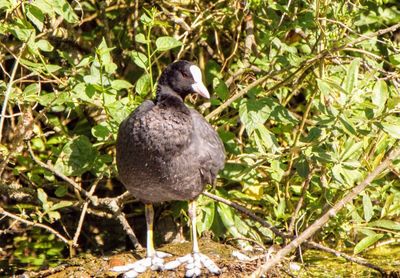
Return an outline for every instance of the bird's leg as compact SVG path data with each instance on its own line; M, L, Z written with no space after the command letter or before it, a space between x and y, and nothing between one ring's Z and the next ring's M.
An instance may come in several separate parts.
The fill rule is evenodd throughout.
M202 267L207 268L211 273L215 274L219 274L221 271L217 265L207 256L201 253L200 253L197 239L196 220L196 201L189 201L189 216L191 220L191 228L192 240L193 246L192 253L179 258L164 265L164 269L171 270L176 268L182 264L186 264L186 270L185 277L195 277L200 276Z
M145 214L147 231L147 235L146 252L147 257L152 257L155 253L154 243L153 236L154 213L154 207L150 204L145 204Z
M170 254L158 251L155 251L153 237L153 232L154 210L152 204L145 204L145 212L147 231L146 258L137 261L133 263L122 266L117 266L111 269L113 271L120 272L124 273L123 277L133 278L144 272L149 268L152 270L164 270L164 262L163 258L170 256Z

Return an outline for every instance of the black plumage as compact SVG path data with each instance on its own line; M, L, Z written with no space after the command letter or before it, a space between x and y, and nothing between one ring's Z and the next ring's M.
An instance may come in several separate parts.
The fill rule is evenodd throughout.
M175 200L193 200L203 191L206 184L211 184L215 181L218 171L223 168L225 156L223 145L215 130L197 111L186 106L183 101L186 96L194 91L192 84L196 83L190 69L193 64L186 61L178 61L168 66L163 72L158 81L157 96L155 101L148 100L144 102L121 123L118 133L117 146L117 164L120 178L128 190L137 198L145 203L151 203Z

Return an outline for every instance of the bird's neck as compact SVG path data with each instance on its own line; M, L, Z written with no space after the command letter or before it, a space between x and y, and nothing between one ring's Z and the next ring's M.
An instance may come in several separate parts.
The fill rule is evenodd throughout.
M156 95L156 101L155 101L157 105L166 105L179 106L184 105L182 97L168 86L162 85L158 85Z

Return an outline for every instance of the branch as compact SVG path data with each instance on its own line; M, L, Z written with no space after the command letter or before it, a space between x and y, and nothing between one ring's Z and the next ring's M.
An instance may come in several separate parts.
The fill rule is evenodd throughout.
M73 239L73 246L77 246L77 244L81 231L81 230L86 213L90 202L90 200L86 200L83 206L79 221L78 220L78 225L74 236ZM92 196L98 184L103 177L104 176L99 176L93 184L89 192L89 195Z
M24 43L21 48L19 55L16 59L14 63L14 64L10 78L8 82L7 88L5 94L1 112L0 123L0 141L1 143L4 123L6 111L8 104L8 102L14 82L15 77L20 60L27 44L25 43Z
M257 269L256 271L252 273L251 277L260 277L281 261L281 260L302 243L312 236L315 232L328 222L331 217L335 216L338 211L342 209L345 205L351 201L359 194L380 174L385 170L389 168L393 160L400 156L400 148L394 148L389 154L386 159L369 174L360 184L355 187L343 198L339 201L329 210L321 217L317 220L295 239L277 253L276 256Z
M386 274L386 271L380 267L369 262L361 258L353 257L346 254L342 252L337 251L328 247L321 245L311 241L306 241L306 245L312 248L321 250L334 255L337 257L342 257L347 260L372 269L379 271L382 275Z
M284 238L289 238L293 239L294 236L286 234L280 231L262 218L257 216L253 212L237 203L231 201L219 196L213 194L208 192L203 192L202 194L210 198L223 203L236 209L248 216L254 220L259 222L264 227L268 228L276 234ZM382 274L387 273L383 269L377 266L370 263L364 259L350 256L344 253L324 246L315 242L311 241L305 241L306 245L312 248L321 250L334 255L338 257L342 257L349 261L374 269L382 273ZM265 255L262 256L265 257Z
M64 242L69 246L70 246L70 240L69 240L63 236L57 231L50 227L43 224L39 223L24 219L18 216L6 211L2 208L0 206L0 214L2 214L6 216L16 220L20 222L24 223L30 226L42 228L48 231L56 236Z

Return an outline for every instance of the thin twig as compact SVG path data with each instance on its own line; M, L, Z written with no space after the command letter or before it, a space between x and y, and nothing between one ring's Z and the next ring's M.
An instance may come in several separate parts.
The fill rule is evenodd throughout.
M304 181L302 185L302 190L300 198L298 202L295 210L291 218L291 221L289 226L288 231L290 234L293 234L293 232L297 216L303 204L305 196L307 192L311 179L314 174L314 168L313 170L309 172L307 179L305 180Z
M78 224L73 240L73 246L77 246L77 244L81 230L86 213L90 202L90 200L86 200L83 206L79 221L78 220ZM96 180L89 191L89 195L92 196L98 184L102 178L102 176L101 176L96 179Z
M14 63L10 79L9 79L2 107L0 121L0 143L2 140L3 129L5 118L6 110L8 105L8 101L11 93L12 88L14 84L14 80L20 60L27 44L25 43L24 43L21 48L20 52Z
M0 206L0 214L2 214L6 216L16 220L20 222L24 223L30 226L42 228L48 231L56 236L68 245L70 245L70 240L69 240L63 236L57 231L50 227L43 224L39 223L24 219L18 216L6 211L2 208Z
M137 238L131 227L126 219L125 214L121 211L120 206L117 202L116 199L118 198L110 198L109 201L108 206L113 212L115 216L119 221L132 242L136 250L143 250L142 246L137 239Z

